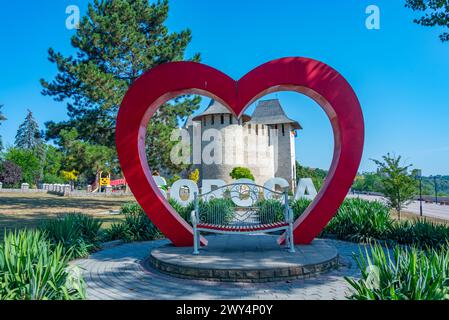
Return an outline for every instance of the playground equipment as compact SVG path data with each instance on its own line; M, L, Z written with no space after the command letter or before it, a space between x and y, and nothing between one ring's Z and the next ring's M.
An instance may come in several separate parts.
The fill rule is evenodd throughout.
M111 180L111 174L109 173L103 176L103 171L99 171L96 176L95 182L93 183L92 188L92 192L100 192L103 187L112 187L114 192L114 189L118 189L124 187L126 188L127 186L126 180L124 178L113 180Z

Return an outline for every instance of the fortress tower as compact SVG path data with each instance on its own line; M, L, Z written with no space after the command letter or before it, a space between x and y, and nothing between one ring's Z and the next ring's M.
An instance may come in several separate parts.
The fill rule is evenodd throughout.
M295 149L293 130L301 129L300 125L286 116L278 100L264 100L258 104L252 118L244 114L239 120L224 106L216 101L212 100L207 109L202 113L194 117L189 117L183 127L189 131L192 146L201 147L201 164L194 166L200 169L201 179L220 179L232 184L232 179L229 175L233 168L239 166L249 168L253 174L257 184L262 184L269 179L275 177L281 177L287 180L293 190L296 184ZM212 151L211 146L216 139L220 139L221 153L221 161L215 155L215 150ZM209 154L215 161L218 159L218 163L207 161L204 156ZM200 134L194 136L195 131Z
M273 160L275 169L274 176L286 179L289 183L292 191L296 188L296 163L295 144L296 130L301 130L302 128L298 122L291 119L286 115L278 99L271 99L269 100L263 100L259 102L248 124L263 125L268 126L275 136L274 151L275 156Z

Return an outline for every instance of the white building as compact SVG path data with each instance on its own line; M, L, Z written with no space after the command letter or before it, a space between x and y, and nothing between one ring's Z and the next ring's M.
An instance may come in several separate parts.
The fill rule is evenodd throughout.
M192 145L201 146L201 153L211 153L216 161L215 151L220 153L220 150L214 150L211 146L216 138L221 140L221 160L213 163L205 163L204 157L199 157L201 163L197 166L200 171L201 179L221 179L228 183L233 183L229 173L237 166L249 168L254 176L256 184L261 184L273 177L280 177L286 179L293 190L296 185L295 148L295 131L302 129L298 122L288 118L277 99L259 101L252 116L244 115L238 120L225 106L213 100L205 111L199 115L187 119L184 128L189 130ZM194 126L199 134L194 137L193 130ZM219 138L214 133L219 133Z

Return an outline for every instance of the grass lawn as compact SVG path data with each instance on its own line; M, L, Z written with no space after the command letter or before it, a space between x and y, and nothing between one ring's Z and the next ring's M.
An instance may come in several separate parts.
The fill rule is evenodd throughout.
M0 193L0 237L2 237L4 229L34 228L44 221L50 219L54 219L61 215L68 213L81 213L91 215L103 221L103 228L122 219L122 216L112 215L106 215L107 212L119 210L122 205L127 202L134 201L134 197L130 196L124 197L96 197L74 198L63 197L54 195L46 194Z

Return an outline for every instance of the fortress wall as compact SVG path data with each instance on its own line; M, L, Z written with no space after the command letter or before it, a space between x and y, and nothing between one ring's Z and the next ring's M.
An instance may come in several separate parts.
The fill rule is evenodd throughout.
M233 168L240 166L247 167L252 171L257 184L262 184L267 180L274 177L274 154L273 150L269 151L268 142L268 130L265 125L263 131L261 125L258 126L257 135L254 124L250 131L248 125L240 126L236 118L232 115L232 125L230 122L229 115L224 115L224 123L222 124L220 115L215 115L213 125L212 122L212 116L205 116L206 126L202 125L203 131L212 128L220 131L223 139L222 144L222 164L212 164L208 165L203 163L202 168L202 179L219 179L223 180L227 183L232 183L233 181L229 175ZM202 142L202 151L211 142ZM263 153L254 154L258 150L263 150Z
M292 190L295 188L296 178L294 177L295 155L295 150L294 137L292 137L290 133L292 129L291 124L284 124L284 136L282 130L282 125L278 125L277 136L277 153L276 151L275 161L277 161L277 169L275 169L275 176L284 178L288 181Z
M274 148L269 146L269 131L267 126L263 125L253 125L250 127L247 123L244 127L245 134L244 136L246 149L244 150L245 162L244 166L250 169L254 176L256 183L262 185L269 179L274 178Z
M222 139L222 164L205 164L203 158L202 171L202 179L219 179L223 180L227 183L232 183L232 179L229 175L231 171L236 166L234 159L240 158L235 155L242 155L244 147L242 143L239 143L240 139L236 137L236 143L226 143L227 133L232 132L239 132L241 129L239 122L235 116L227 114L223 115L223 123L221 123L221 115L213 115L214 121L212 125L212 115L205 116L204 118L202 127L203 131L210 129L215 129L220 131ZM211 141L202 141L202 152L205 147L211 143Z

